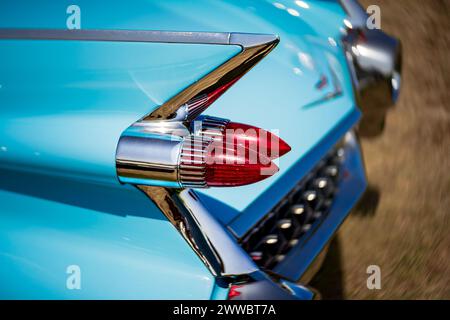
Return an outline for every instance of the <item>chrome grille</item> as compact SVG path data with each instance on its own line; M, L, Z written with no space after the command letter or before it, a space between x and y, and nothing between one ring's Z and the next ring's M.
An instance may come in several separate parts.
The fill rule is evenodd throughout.
M283 260L286 254L301 241L306 238L311 229L326 216L333 202L341 172L341 165L344 154L344 150L339 144L327 154L306 177L301 180L281 201L242 238L241 245L259 266L266 269L272 269Z

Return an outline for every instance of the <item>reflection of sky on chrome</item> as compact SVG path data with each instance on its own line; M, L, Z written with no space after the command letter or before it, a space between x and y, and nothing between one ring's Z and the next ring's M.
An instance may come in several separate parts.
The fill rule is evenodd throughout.
M356 45L356 47L352 45L352 50L355 54L356 55L362 55L366 57L369 57L375 60L380 61L388 61L389 57L386 53L378 50L374 50L370 48L363 45Z

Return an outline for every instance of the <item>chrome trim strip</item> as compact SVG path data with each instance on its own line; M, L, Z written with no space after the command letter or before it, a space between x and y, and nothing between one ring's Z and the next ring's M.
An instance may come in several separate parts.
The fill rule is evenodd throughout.
M144 192L159 208L176 228L200 258L215 276L228 277L236 277L250 274L259 270L244 250L239 246L235 240L226 230L207 210L193 191L188 189L178 190L158 187L142 186L137 187Z
M331 78L331 82L333 86L333 91L328 93L324 96L315 101L312 102L307 104L302 107L303 109L307 109L312 108L316 106L329 100L333 99L342 95L343 91L340 83L336 74L333 69L330 69Z
M194 44L238 45L247 48L264 44L272 41L277 37L273 35L246 33L218 32L195 32L173 31L132 30L92 29L78 29L74 30L62 29L29 29L7 28L0 28L0 39L45 40L69 40L92 41L108 41L131 42L175 43Z
M144 42L167 43L180 43L203 44L219 44L226 45L230 44L230 33L216 32L218 33L206 32L185 32L163 31L133 30L119 30L97 29L79 29L75 30L61 29L14 29L2 28L0 31L0 39L18 39L41 40L68 40L91 41L107 41L130 42Z

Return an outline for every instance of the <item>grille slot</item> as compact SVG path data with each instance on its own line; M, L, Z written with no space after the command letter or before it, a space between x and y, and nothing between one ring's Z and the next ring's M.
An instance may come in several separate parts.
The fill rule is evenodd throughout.
M283 260L290 250L304 239L315 224L321 221L327 214L333 202L341 172L341 165L344 155L344 150L339 144L329 152L304 179L299 182L291 191L242 238L241 245L259 266L265 269L272 269Z

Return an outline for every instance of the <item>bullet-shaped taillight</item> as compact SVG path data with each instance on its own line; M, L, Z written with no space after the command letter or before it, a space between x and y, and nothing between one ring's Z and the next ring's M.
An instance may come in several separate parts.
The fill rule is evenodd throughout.
M206 136L194 136L190 135L176 140L167 135L150 135L138 136L122 136L117 150L116 161L118 176L121 181L136 184L151 185L171 187L186 187L195 188L240 186L260 181L273 175L278 171L278 167L267 157L240 144L224 144Z
M283 140L276 135L263 129L250 125L234 122L224 119L207 116L202 116L193 122L194 132L211 138L217 141L222 141L224 144L241 145L248 149L257 151L261 155L271 159L275 159L282 156L291 150L291 147Z

